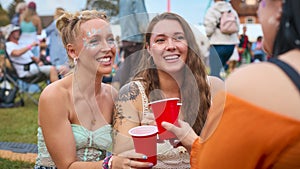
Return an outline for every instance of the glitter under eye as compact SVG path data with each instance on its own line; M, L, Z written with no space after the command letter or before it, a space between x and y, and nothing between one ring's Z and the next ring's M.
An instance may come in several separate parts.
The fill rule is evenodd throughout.
M101 29L91 29L91 31L89 31L86 33L87 37L90 37L94 35L99 34L101 33Z

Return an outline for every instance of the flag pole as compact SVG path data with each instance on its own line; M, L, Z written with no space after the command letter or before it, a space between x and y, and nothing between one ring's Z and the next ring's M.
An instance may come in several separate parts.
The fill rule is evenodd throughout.
M171 10L171 4L170 0L167 0L167 12L170 12Z

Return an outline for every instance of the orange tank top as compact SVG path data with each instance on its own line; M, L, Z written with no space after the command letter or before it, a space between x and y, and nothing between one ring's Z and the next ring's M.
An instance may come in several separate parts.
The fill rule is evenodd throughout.
M300 168L300 121L295 120L272 112L261 108L247 102L227 93L226 96L226 101L223 114L219 116L220 120L216 128L206 140L200 137L193 143L191 154L191 165L193 169L268 169L272 168L281 169L292 169Z

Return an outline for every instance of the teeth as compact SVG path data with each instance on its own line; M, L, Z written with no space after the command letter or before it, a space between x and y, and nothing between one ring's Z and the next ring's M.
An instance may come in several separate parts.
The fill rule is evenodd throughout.
M172 56L167 56L163 58L167 60L177 59L179 57L176 55Z
M101 58L97 59L97 61L102 62L108 62L112 59L109 57L103 57L105 58Z

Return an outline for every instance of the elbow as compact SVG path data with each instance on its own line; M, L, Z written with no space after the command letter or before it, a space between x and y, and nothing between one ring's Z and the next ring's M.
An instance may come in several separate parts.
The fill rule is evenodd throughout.
M18 57L22 54L21 53L13 51L10 56L14 57Z

